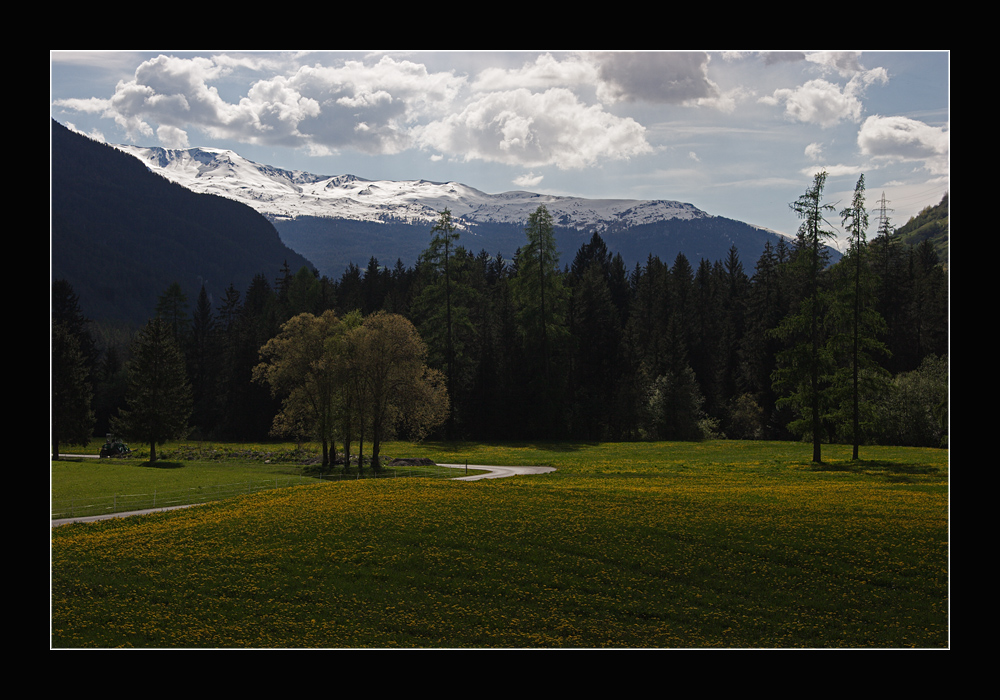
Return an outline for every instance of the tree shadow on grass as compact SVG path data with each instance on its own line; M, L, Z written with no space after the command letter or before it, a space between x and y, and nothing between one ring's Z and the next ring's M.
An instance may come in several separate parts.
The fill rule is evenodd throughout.
M466 450L476 447L490 448L494 447L516 449L534 449L539 451L560 452L573 452L588 448L592 448L600 445L600 441L544 440L498 441L485 440L468 442L432 441L425 441L423 445L432 445L449 450Z
M181 468L185 465L181 462L173 461L158 460L155 462L151 463L147 461L141 463L137 466L159 469L172 469Z
M848 472L857 474L880 475L891 481L907 482L916 477L939 475L942 471L940 467L927 464L901 463L888 460L863 460L857 460L826 462L812 465L811 470L816 471Z
M546 441L530 441L516 445L522 447L529 447L541 451L564 452L573 452L588 448L592 448L600 444L599 442L576 441Z

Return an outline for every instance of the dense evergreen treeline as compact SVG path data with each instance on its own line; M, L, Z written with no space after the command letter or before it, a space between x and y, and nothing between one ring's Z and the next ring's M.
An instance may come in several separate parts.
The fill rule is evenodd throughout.
M630 270L596 232L567 264L558 261L543 221L529 223L525 244L513 259L465 249L454 231L439 224L429 235L429 246L415 266L385 266L373 257L363 271L352 263L336 281L303 267L295 273L286 266L272 280L260 273L244 291L231 286L214 308L204 290L191 304L175 284L162 293L157 313L168 320L185 355L194 397L194 437L253 441L267 439L280 403L250 377L261 349L290 318L301 313L390 311L411 319L430 349L429 364L447 376L452 414L441 435L475 439L526 439L559 438L583 440L694 439L715 435L748 439L793 439L802 436L789 430L795 410L782 404L774 379L779 360L794 342L775 330L803 304L804 289L794 267L799 245L779 240L747 268L734 246L724 260L692 262L680 253L670 262L653 256ZM868 400L873 406L864 440L903 444L939 445L946 436L948 309L946 273L929 241L906 247L888 227L867 244L864 265L873 282L870 304L882 318L877 339L886 352L875 355L876 367L888 378ZM122 404L124 343L108 344L99 358L91 340L82 344L91 359L98 435L105 432L109 416ZM852 429L831 404L824 413L824 440L850 442ZM823 270L818 283L832 289L856 260L851 256ZM72 308L72 291L57 285L58 309Z

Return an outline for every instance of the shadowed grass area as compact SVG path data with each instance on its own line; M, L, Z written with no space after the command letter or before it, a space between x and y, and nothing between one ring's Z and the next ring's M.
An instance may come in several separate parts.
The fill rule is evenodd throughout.
M182 511L57 528L52 531L52 644L56 647L694 647L943 647L948 645L948 453L940 450L867 448L857 464L850 461L850 447L823 446L829 468L813 468L806 444L718 442L698 443L578 444L394 444L387 454L430 458L440 463L556 466L550 474L474 482L427 479L366 480L301 486L251 494Z

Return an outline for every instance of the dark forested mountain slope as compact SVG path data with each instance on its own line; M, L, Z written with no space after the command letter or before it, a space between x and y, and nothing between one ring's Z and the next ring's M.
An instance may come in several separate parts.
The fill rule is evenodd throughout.
M230 284L243 291L258 272L274 278L286 261L292 271L311 263L283 244L273 226L261 215L241 203L213 195L196 194L153 173L134 157L75 133L53 120L51 148L51 274L54 279L64 278L72 284L85 314L92 319L142 323L153 314L158 298L172 282L177 282L193 305L203 283L213 299L220 299Z
M384 265L392 266L398 259L406 266L414 265L427 245L432 224L413 223L400 220L380 222L309 216L300 216L295 218L277 219L273 223L285 242L308 257L323 274L337 279L350 264L363 266L373 257ZM645 264L650 254L671 262L680 253L696 262L704 258L710 261L723 260L734 245L744 260L757 260L767 242L776 245L778 234L734 220L708 216L696 219L668 219L652 223L605 229L602 235L612 253L620 253L630 269L637 264ZM526 242L524 223L475 222L461 232L460 244L470 251L500 254L509 261ZM555 225L554 232L560 260L568 264L579 248L590 240L593 231ZM841 254L831 249L831 259L836 260Z

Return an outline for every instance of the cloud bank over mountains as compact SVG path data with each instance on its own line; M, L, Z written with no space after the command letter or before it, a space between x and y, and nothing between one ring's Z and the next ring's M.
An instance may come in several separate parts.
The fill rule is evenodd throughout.
M156 140L164 147L183 148L192 145L192 130L198 137L305 149L317 156L348 149L382 155L420 148L433 157L496 162L527 167L585 168L601 161L626 159L654 152L646 125L613 109L620 103L670 104L725 112L751 100L782 110L786 119L828 127L843 121L862 122L864 91L891 79L883 68L864 69L856 53L784 54L782 61L809 61L827 75L760 95L745 85L725 91L709 77L710 55L700 52L618 52L523 56L520 66L487 66L472 74L432 68L422 61L389 55L330 60L321 55L267 54L178 57L163 55L141 62L130 80L120 80L110 97L57 99L56 105L113 119L133 142ZM861 152L882 158L936 159L947 152L947 130L904 119L868 117L858 137ZM723 62L777 61L776 56L723 54Z
M885 187L901 218L937 200L949 189L949 55L942 52L724 52L668 51L520 52L516 51L156 53L52 51L52 118L103 142L172 148L223 147L285 169L330 174L352 173L367 179L461 181L492 193L524 188L553 195L599 198L670 199L693 202L710 211L787 233L799 225L788 207L820 169L828 171L831 198L849 194L861 172L872 189Z

